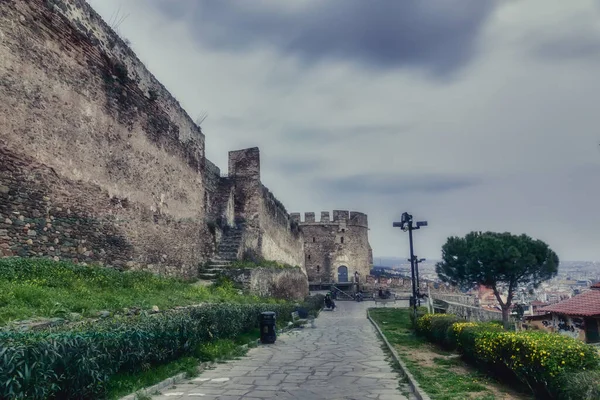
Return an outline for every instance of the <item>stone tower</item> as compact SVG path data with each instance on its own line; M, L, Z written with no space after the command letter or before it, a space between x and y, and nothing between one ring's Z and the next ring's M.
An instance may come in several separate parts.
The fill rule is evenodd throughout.
M356 272L363 283L372 265L372 252L368 238L368 223L366 214L358 212L351 212L344 210L334 210L332 220L328 211L321 212L320 221L316 221L314 213L308 212L304 214L304 221L301 221L300 213L290 213L291 218L299 224L304 237L305 264L309 282L321 282L325 283L336 282L353 282Z

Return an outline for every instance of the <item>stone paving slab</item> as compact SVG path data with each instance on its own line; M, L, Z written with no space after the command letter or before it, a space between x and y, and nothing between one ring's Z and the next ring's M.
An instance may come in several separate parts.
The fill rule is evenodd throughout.
M339 302L335 311L323 311L316 321L317 328L308 327L281 335L273 345L262 345L249 351L247 356L239 360L232 360L218 365L213 369L204 371L199 377L184 381L174 387L163 390L162 395L152 396L155 400L178 399L217 399L222 400L253 399L296 399L311 400L315 399L346 400L354 399L399 400L407 399L398 389L400 377L389 365L381 348L382 343L366 316L367 303Z

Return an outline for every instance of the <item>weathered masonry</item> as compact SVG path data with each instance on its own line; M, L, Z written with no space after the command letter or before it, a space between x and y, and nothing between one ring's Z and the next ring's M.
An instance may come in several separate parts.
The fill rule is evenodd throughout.
M368 220L366 214L359 212L340 210L334 210L332 220L328 211L321 212L321 219L316 221L314 212L308 212L304 214L304 221L301 221L300 213L292 213L291 218L299 224L304 236L304 260L308 278L310 283L352 282L358 274L359 281L364 282L369 273L373 262L372 251L368 238Z
M220 169L205 158L205 136L176 100L148 70L129 47L84 0L3 0L0 7L0 256L46 257L77 262L94 262L125 269L145 269L166 275L195 276L199 265L223 251L236 258L251 255L304 267L303 236L283 206L260 181L260 163L258 147L230 152L228 175L222 177Z

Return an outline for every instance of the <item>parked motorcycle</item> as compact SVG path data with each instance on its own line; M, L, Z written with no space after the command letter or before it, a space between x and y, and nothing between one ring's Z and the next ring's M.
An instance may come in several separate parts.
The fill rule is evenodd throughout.
M327 309L333 311L336 307L335 303L332 298L330 294L327 294L325 297L324 303L325 309Z

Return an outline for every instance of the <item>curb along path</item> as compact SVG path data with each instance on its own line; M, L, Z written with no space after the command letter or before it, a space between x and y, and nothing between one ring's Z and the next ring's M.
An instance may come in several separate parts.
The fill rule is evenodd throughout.
M339 302L335 312L323 311L316 321L316 328L306 328L279 336L274 345L262 345L249 351L247 356L239 360L230 360L204 372L197 378L187 380L163 390L161 395L153 396L153 400L174 399L191 399L195 398L228 400L233 399L349 399L406 400L399 390L400 375L389 365L375 329L365 316L367 307L365 303Z
M425 393L400 357L393 346L389 342L375 321L371 317L367 310L367 317L373 325L377 331L380 337L384 342L386 346L392 355L392 356L395 361L399 366L405 375L411 387L412 391L418 400L431 400L431 398Z

